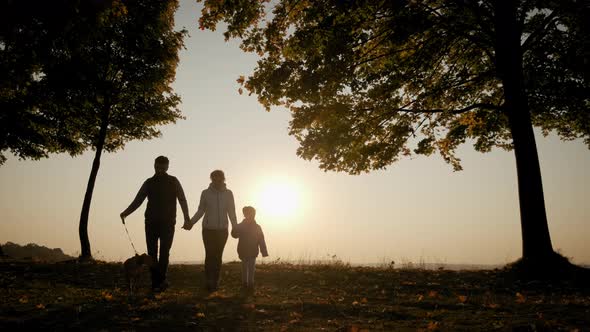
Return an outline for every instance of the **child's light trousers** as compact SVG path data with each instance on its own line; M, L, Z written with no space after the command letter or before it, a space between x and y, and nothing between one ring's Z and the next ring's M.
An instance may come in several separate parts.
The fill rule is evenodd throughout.
M242 260L242 283L247 285L248 286L253 286L254 284L255 266L256 261L256 257L252 257L254 258L247 258Z

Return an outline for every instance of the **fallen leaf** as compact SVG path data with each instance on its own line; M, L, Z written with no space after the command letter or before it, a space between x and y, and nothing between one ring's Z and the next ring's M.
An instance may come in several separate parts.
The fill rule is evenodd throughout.
M367 298L362 298L360 302L363 304L367 304L368 302Z
M28 297L26 296L22 296L19 300L19 302L23 304L28 303Z
M195 317L201 319L201 318L205 318L205 314L201 312L199 312L195 314Z
M255 309L255 304L253 303L247 304L249 303L246 303L241 306L245 309Z
M102 292L102 296L105 300L110 301L114 300L113 299L113 295L111 293L104 291Z
M438 295L437 291L431 290L430 292L429 290L428 296L432 298L438 297L436 296Z
M424 296L420 294L419 296L418 294L417 301L419 302L423 300Z
M458 298L459 302L461 303L465 303L467 300L467 296L463 295L459 295Z
M325 305L329 304L329 301L325 299L317 297L316 300L318 304Z
M45 305L43 304L39 304L35 307L38 309L45 309Z
M519 292L517 292L516 295L516 303L521 303L521 304L526 302L526 299L524 295Z
M504 327L504 323L500 321L496 321L491 324L495 327L493 328L499 328L497 329Z
M438 329L439 327L439 322L429 322L428 327L427 325L427 330L430 331L434 331Z

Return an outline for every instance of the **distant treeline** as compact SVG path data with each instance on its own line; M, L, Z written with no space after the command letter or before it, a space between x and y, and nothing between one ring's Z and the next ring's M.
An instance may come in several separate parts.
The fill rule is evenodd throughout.
M16 259L21 259L37 261L43 261L54 262L74 259L74 257L67 255L59 248L52 249L32 243L23 246L10 242L1 245L2 253L6 256Z

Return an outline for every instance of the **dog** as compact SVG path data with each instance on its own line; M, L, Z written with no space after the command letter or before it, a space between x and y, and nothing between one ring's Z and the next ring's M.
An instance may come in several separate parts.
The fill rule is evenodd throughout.
M126 260L123 265L124 267L125 276L128 288L132 295L140 278L141 274L144 269L143 267L144 265L151 269L154 265L154 261L152 257L146 254L139 255L138 254Z

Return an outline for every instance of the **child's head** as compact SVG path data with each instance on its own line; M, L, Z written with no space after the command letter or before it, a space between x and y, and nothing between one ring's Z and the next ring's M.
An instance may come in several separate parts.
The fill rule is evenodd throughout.
M246 206L242 209L244 217L247 219L255 219L256 211L254 207L250 206Z

